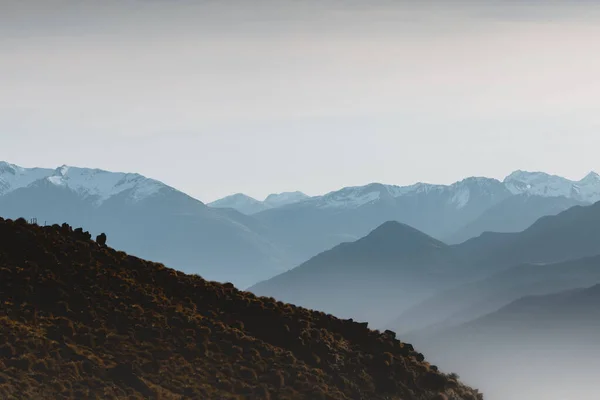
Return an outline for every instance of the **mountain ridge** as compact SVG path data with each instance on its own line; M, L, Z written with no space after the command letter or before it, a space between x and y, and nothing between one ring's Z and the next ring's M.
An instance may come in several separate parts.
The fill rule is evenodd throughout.
M209 203L207 205L214 208L232 208L246 215L252 215L262 211L274 208L281 207L303 201L309 197L300 191L291 192L275 193L269 195L262 201L256 199L242 193L233 194Z
M248 290L260 295L270 296L304 306L345 316L351 316L368 320L378 326L392 312L402 307L407 307L418 299L423 299L441 286L452 285L459 271L449 268L458 265L454 252L449 246L405 224L391 221L383 224L372 231L367 236L352 242L345 242L317 255L296 267L252 286Z
M359 207L378 199L382 194L382 189L393 198L425 192L436 191L456 190L451 202L458 207L463 207L469 199L469 194L464 188L471 184L484 185L502 184L512 195L527 194L548 197L566 197L582 202L589 203L600 201L600 175L593 171L589 172L585 177L577 181L568 179L560 176L539 172L516 170L508 175L502 180L484 177L468 177L450 184L435 184L419 182L404 186L393 185L376 182L355 186L349 186L320 195L310 197L306 196L303 200L315 202L318 207L342 207L346 208ZM232 196L241 195L252 198L241 193L214 201L215 203Z

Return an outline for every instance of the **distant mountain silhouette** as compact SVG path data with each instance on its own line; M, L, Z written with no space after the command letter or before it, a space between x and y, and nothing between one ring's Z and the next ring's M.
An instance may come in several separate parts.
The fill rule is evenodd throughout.
M53 399L57 398L230 399L336 399L376 400L399 399L426 400L437 399L482 400L482 395L458 382L456 377L442 373L410 345L396 340L394 332L369 331L366 324L345 320L237 290L233 285L215 283L119 252L90 240L88 232L65 225L41 227L27 224L25 220L7 221L0 218L0 380L0 398Z
M302 201L308 198L308 196L301 192L298 191L294 192L287 192L269 195L263 202L241 193L239 193L225 197L207 204L209 207L218 208L232 208L244 214L249 215L255 214L261 211L284 206Z
M600 360L600 284L585 288L578 288L545 295L523 297L491 313L469 322L428 335L419 334L416 343L432 361L459 373L461 377L475 383L486 392L486 399L494 400L509 399L519 400L540 399L579 399L596 397L596 383Z
M271 296L281 300L341 315L350 315L356 318L362 318L374 323L379 322L379 318L389 318L390 312L395 312L425 297L440 288L449 286L458 279L456 267L460 265L452 249L443 243L407 225L396 222L386 222L365 237L357 241L344 243L314 257L296 268L253 286L249 290L257 294Z
M239 212L247 215L251 215L256 213L271 208L262 202L244 194L239 193L237 194L231 195L207 204L209 207L218 208L231 208Z
M255 217L270 228L272 240L287 250L290 257L299 263L342 242L358 240L386 221L396 221L404 223L447 243L460 243L488 231L517 232L526 228L542 216L554 215L574 205L588 205L600 199L600 179L597 174L591 173L579 181L573 181L560 177L539 172L515 171L502 182L495 179L476 177L468 178L450 185L437 185L422 183L406 186L397 186L374 183L363 186L347 187L321 196L311 197L298 203L257 213Z
M411 337L417 337L427 334L432 334L453 326L457 326L488 314L524 296L541 295L577 288L596 283L600 283L600 255L566 262L546 265L537 265L523 264L506 270L479 281L469 283L441 292L404 312L399 318L389 324L390 329L406 332Z
M428 300L407 310L398 318L390 321L389 326L393 326L400 331L417 330L442 323L446 325L452 321L490 311L487 307L500 306L515 299L512 295L522 295L542 293L546 290L569 288L571 283L584 284L576 271L567 278L562 271L571 268L582 273L591 268L583 277L596 279L595 270L598 260L594 257L600 253L600 202L590 206L576 206L554 216L547 216L540 219L523 232L513 233L487 233L458 245L450 246L466 268L471 271L467 276L469 285L460 286L447 293L440 293ZM566 265L547 266L548 275L534 273L530 276L529 271L538 271L535 266L525 267L518 265L525 264L551 264L562 262ZM549 282L554 276L560 282ZM454 313L463 313L460 318ZM526 285L517 289L518 284ZM550 271L556 271L556 275L552 275ZM507 272L494 275L505 270ZM562 287L561 279L565 279Z
M554 216L543 216L523 232L502 234L494 233L486 234L452 247L463 257L485 273L506 268L523 263L551 263L587 257L594 256L600 253L600 202L587 206L575 206Z
M572 207L578 205L586 205L580 201L574 199L561 196L553 197L545 197L537 195L521 194L509 197L498 203L492 206L476 219L463 227L446 238L448 243L459 243L478 236L487 231L494 232L519 232L524 230L534 223L535 221L544 216L555 215Z
M410 331L446 322L456 313L465 312L462 318L491 311L486 307L500 306L515 299L510 295L526 295L528 290L542 292L571 287L547 280L542 276L521 282L515 277L515 285L522 284L530 288L503 286L494 287L495 281L485 286L497 299L483 297L487 290L479 290L478 283L460 286L483 279L520 264L556 263L567 260L590 257L600 253L600 203L585 207L576 206L555 216L544 217L523 232L487 234L458 245L449 246L409 226L396 222L386 222L359 241L344 243L314 257L296 268L253 286L249 290L264 295L345 316L363 318L378 326L391 324L398 331ZM582 281L575 277L569 283L579 285ZM442 293L454 286L459 287L454 292ZM583 268L594 259L581 261ZM417 304L436 294L423 305ZM473 306L470 311L462 308Z

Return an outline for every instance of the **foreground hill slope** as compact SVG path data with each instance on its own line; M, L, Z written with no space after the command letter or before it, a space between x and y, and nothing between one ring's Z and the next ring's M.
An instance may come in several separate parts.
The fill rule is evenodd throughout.
M239 291L229 284L210 282L102 246L90 240L86 233L67 226L40 227L21 221L0 220L0 398L58 399L62 398L141 399L391 399L415 400L436 399L481 399L482 395L439 372L409 345L394 339L393 332L380 333L360 324Z

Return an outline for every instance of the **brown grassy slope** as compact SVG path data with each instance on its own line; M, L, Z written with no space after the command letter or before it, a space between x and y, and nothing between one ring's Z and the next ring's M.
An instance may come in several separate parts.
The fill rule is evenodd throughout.
M393 334L370 331L363 325L236 290L232 285L210 282L98 245L81 232L66 226L42 227L0 219L0 399L57 399L63 398L212 399L442 399L444 394L450 399L482 399L481 395L440 373L408 345L394 339Z

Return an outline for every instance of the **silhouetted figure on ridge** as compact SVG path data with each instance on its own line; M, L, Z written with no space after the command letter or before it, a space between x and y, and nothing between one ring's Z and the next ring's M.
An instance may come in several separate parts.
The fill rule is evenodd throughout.
M106 245L106 243L107 237L105 233L102 233L96 237L96 240L97 244L103 247L107 246Z

